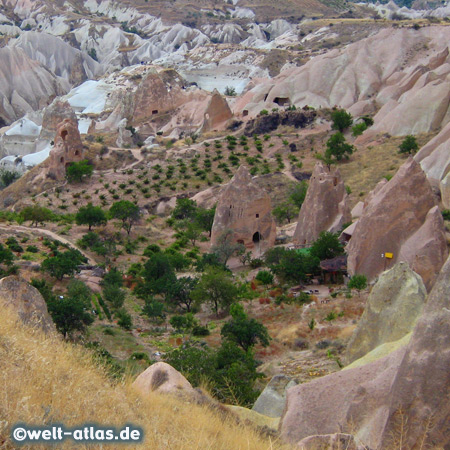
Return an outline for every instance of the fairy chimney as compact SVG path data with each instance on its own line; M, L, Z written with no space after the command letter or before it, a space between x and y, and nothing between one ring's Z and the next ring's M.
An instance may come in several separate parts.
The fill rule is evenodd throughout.
M67 118L58 124L56 136L54 142L54 147L50 152L50 156L49 175L59 179L64 178L67 165L74 162L78 162L82 160L84 156L84 152L77 121L73 119Z
M276 234L276 226L271 213L271 199L265 191L254 183L246 167L241 166L232 179L221 191L216 209L212 231L211 244L215 245L221 235L229 230L233 233L232 241L244 244L246 248L264 250L274 245Z

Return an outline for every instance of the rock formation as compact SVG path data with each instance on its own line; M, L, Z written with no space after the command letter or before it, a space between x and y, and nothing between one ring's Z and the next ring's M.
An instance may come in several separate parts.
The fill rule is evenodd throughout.
M350 274L363 274L372 279L386 268L387 263L393 264L401 260L407 261L412 269L421 276L428 290L431 288L448 254L443 221L435 206L435 200L429 183L420 166L414 159L410 158L390 181L375 188L357 224L347 247L348 259L348 269ZM393 253L393 259L388 262L381 255L387 252Z
M84 156L84 152L77 122L72 119L64 119L58 126L56 136L54 142L54 148L50 151L48 171L49 175L58 179L64 178L67 165L73 162L78 162L82 160Z
M152 365L139 375L133 383L133 386L144 395L155 391L159 393L196 395L196 392L184 376L167 363L159 362Z
M22 322L28 325L37 326L47 332L56 332L54 324L48 312L46 303L39 291L24 280L17 276L8 276L0 280L0 303L2 307L9 306L13 308L17 313Z
M345 185L338 170L328 171L320 161L315 167L304 202L301 208L294 236L294 240L301 245L308 245L315 241L322 231L336 232L342 229L343 224L351 221L351 217Z
M403 448L420 448L430 444L434 448L448 448L450 444L450 405L447 394L450 388L449 370L450 362L450 346L448 338L450 334L450 260L448 258L431 292L421 315L414 329L409 344L372 363L332 374L288 390L286 411L280 426L282 438L293 444L309 436L331 434L339 430L351 433L369 449L393 449L393 440L399 437L401 421L407 424L402 433Z
M284 411L286 400L286 390L296 385L297 383L289 377L282 375L277 375L272 378L258 398L252 408L252 410L269 417L281 417Z
M53 140L57 131L58 125L65 119L70 119L76 123L77 118L73 109L68 102L60 99L55 99L49 106L44 109L42 121L42 127L39 138L42 140Z
M301 440L296 447L300 450L368 450L365 446L357 443L351 434L338 433L334 434L311 436Z
M268 194L254 183L251 176L245 167L241 166L232 179L221 191L215 214L212 230L211 244L216 245L222 233L232 230L232 241L244 244L248 248L266 249L274 245L276 234L276 228L274 220L271 214L271 201Z
M220 125L222 125L232 118L233 115L229 107L227 100L223 97L220 94L216 89L214 91L205 112L204 118L204 123L202 129L204 132L213 130Z
M382 274L373 288L368 298L366 308L348 344L345 362L350 363L360 358L378 346L385 343L399 340L413 329L422 311L426 296L426 290L422 280L417 274L410 269L407 263L401 262Z
M442 204L443 204L444 208L449 209L450 209L450 173L443 178L443 179L440 183L440 188Z

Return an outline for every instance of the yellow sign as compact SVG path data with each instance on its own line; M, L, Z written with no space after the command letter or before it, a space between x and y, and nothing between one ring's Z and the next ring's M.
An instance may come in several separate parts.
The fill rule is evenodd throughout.
M390 253L386 252L385 254L385 258L388 259L393 259L393 253Z

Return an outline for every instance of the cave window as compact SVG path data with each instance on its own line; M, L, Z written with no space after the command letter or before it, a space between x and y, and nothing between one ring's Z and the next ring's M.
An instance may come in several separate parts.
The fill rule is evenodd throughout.
M158 110L152 110L152 115L154 115L158 114Z
M259 214L257 212L256 217L257 218L259 218Z
M79 156L79 152L77 149L75 152L75 156Z
M60 163L64 164L62 163L64 163L64 159L62 156L60 159Z
M261 239L261 235L258 230L257 232L254 233L252 239L254 243L259 243L262 238Z
M281 97L277 97L274 99L274 103L279 104L277 105L282 106L289 105L290 103L290 99L286 97L287 98Z
M236 241L238 242L236 243L244 245L244 240L240 239Z
M243 117L244 117L248 116L249 112L248 110L243 110Z
M338 181L337 177L334 177L333 183L335 185L333 186L337 186Z
M66 138L68 133L67 130L63 130L61 133L61 138L65 141Z

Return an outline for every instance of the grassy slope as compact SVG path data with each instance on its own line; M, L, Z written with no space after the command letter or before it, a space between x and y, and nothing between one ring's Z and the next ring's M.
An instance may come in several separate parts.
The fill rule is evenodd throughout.
M204 407L186 403L176 398L154 394L142 399L131 387L130 381L113 387L100 367L94 365L89 354L84 350L42 333L17 324L15 314L2 308L2 320L0 324L0 359L2 366L2 382L0 386L0 447L7 449L14 448L9 437L9 428L19 421L37 425L53 422L63 422L67 427L90 422L121 427L127 422L143 427L145 434L144 444L132 448L171 449L281 449L281 445L262 438L255 432L221 416ZM21 447L37 449L46 448L39 445ZM69 442L63 446L57 448L69 448ZM111 445L111 449L124 447ZM93 446L88 448L101 448Z

